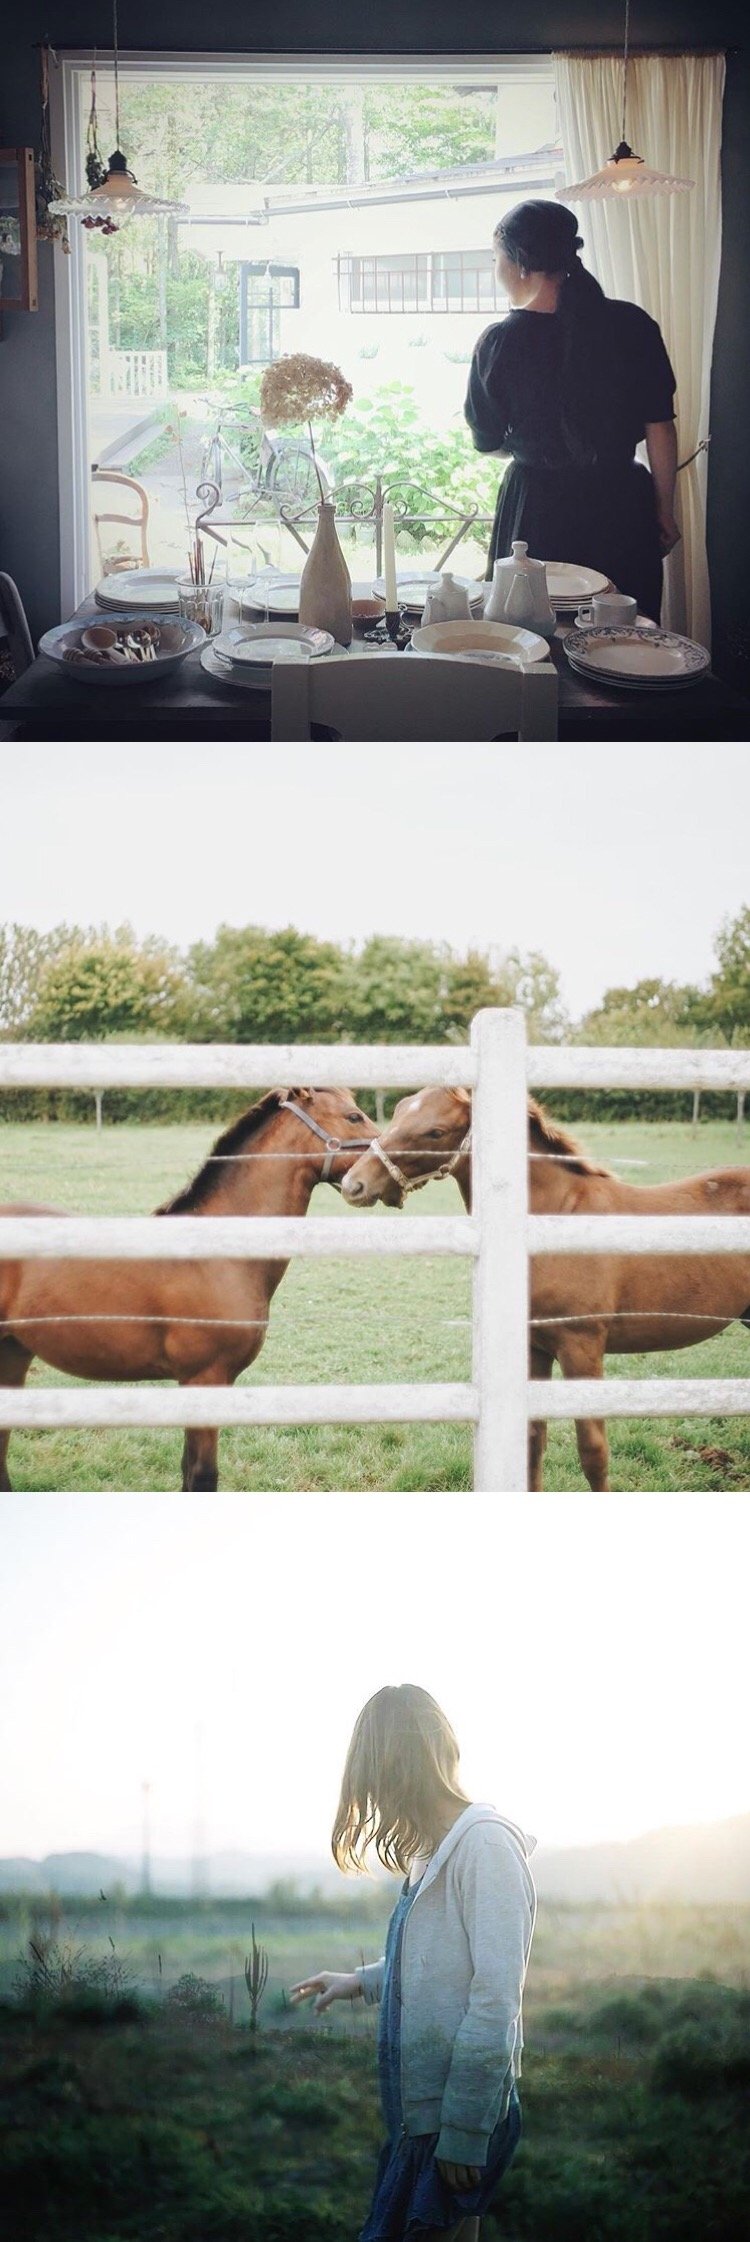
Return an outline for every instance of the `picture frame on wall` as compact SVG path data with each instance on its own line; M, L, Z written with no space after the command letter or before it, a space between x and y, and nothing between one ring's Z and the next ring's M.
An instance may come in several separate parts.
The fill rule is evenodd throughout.
M38 309L38 294L34 149L24 147L12 149L0 149L0 311Z

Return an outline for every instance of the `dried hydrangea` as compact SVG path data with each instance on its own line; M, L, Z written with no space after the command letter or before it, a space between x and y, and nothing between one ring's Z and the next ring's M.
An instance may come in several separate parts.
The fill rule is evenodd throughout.
M297 353L281 358L267 367L263 376L260 393L260 411L264 425L270 427L322 419L335 419L344 412L353 395L352 388L335 364L304 353Z

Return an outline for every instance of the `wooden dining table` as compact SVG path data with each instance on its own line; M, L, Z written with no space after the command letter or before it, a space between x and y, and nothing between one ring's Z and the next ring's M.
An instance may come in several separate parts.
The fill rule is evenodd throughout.
M158 741L254 742L270 739L270 692L261 688L251 690L209 677L201 666L199 649L166 678L124 686L87 681L50 658L38 654L28 670L0 698L0 735L31 742L93 739L104 744L140 737ZM715 741L747 739L750 734L750 700L712 673L681 689L636 689L589 681L571 668L562 641L572 625L560 623L549 650L559 676L558 738L561 742ZM379 648L355 636L348 658L363 663L382 658ZM75 620L103 619L92 598L77 610Z

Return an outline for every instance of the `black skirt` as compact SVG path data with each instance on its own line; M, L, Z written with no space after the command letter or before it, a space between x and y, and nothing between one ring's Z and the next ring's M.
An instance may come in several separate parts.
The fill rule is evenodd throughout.
M571 563L604 573L618 590L635 597L639 612L659 623L662 597L662 564L653 483L650 473L636 461L608 467L547 469L512 461L500 488L494 520L487 573L490 577L495 559L509 555L514 540L525 540L532 558Z

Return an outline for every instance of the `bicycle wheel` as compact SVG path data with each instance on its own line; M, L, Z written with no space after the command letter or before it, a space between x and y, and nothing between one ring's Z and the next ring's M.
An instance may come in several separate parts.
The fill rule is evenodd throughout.
M315 463L310 449L299 441L281 442L268 469L267 486L279 500L288 503L309 504L320 495ZM330 489L330 479L319 461L321 481L326 495Z
M201 470L201 481L214 484L217 488L221 499L223 486L222 477L222 447L220 435L216 434L210 439L205 448Z

